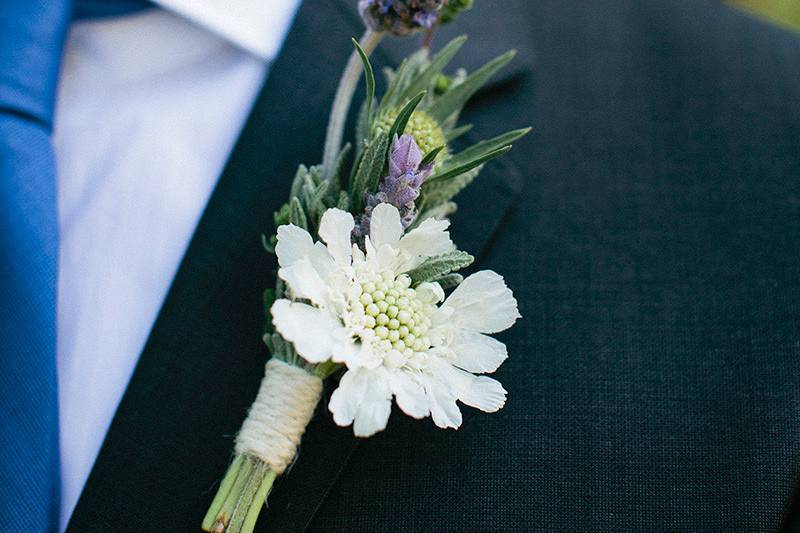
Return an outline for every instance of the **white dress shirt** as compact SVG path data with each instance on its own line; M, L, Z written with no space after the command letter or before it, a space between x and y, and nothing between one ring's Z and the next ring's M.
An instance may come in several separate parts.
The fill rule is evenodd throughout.
M61 241L58 289L58 362L62 489L61 530L65 528L177 269L206 204L290 24L300 0L158 0L161 7L120 18L78 22L70 28L57 98L54 138L58 169L58 192Z

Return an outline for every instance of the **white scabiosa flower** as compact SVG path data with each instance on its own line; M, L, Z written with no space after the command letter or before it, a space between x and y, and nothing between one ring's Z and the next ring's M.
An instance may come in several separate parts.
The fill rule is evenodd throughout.
M288 285L290 299L277 299L271 310L275 329L295 346L297 353L312 364L330 360L343 363L347 369L328 405L338 425L353 425L356 436L369 436L386 428L393 396L404 413L416 418L431 416L439 428L459 428L462 418L457 401L490 413L499 410L505 404L506 392L498 381L478 374L494 372L507 357L506 345L486 335L508 329L519 317L516 301L500 275L485 270L467 277L445 300L442 288L436 283L422 283L414 288L407 273L428 258L455 249L447 231L448 221L429 219L404 235L399 210L388 204L378 204L371 213L370 234L365 240L365 253L350 242L355 222L351 214L334 208L325 212L320 223L319 236L323 242L314 243L310 233L291 224L278 227L276 251L280 267L278 274Z

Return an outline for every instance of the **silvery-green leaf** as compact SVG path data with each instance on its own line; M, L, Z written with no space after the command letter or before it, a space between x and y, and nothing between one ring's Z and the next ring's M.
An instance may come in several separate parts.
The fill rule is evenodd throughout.
M475 92L489 80L495 73L509 62L517 52L512 50L490 61L468 76L463 82L456 85L450 90L435 100L427 112L435 119L441 123L445 123L453 114L457 116L463 106Z
M475 259L469 254L462 251L454 251L428 258L420 265L407 273L411 279L413 284L417 285L424 282L432 281L450 273L464 268L472 263Z
M336 205L337 208L344 211L349 211L350 203L349 197L346 191L340 191L338 201Z
M274 243L271 242L271 238L264 234L262 234L261 237L262 246L269 254L274 255L275 253Z
M309 172L308 168L304 165L299 165L294 178L292 182L290 193L290 197L295 197L301 194L302 187Z
M437 283L445 290L456 287L462 282L464 278L461 274L455 273L451 273L436 279L433 281Z
M331 182L332 186L330 189L330 196L331 200L335 200L342 188L342 183L344 167L345 162L352 148L351 143L346 143L340 152L337 160ZM324 181L323 183L328 183Z
M293 196L289 204L290 210L289 222L299 227L308 230L308 221L302 206L297 196Z
M355 132L356 154L356 159L358 159L363 150L364 146L368 143L371 137L372 125L371 121L367 119L367 107L365 101L360 107L356 122Z
M372 108L375 91L375 80L373 70L366 54L359 44L357 40L353 38L352 41L362 62L364 72L366 88L365 102L367 107L366 112L367 121L370 125L372 121Z
M386 154L389 142L387 135L377 135L370 143L366 149L359 164L359 167L354 178L351 193L351 205L354 211L358 212L362 209L364 196L365 192L372 191L376 188L384 168L386 161Z
M273 329L272 326L271 307L275 300L275 293L274 289L266 288L263 294L263 301L265 316L265 328L264 333L267 334L272 333Z
M276 227L290 223L289 222L290 212L290 206L288 202L281 206L279 210L275 212L273 216L275 228Z

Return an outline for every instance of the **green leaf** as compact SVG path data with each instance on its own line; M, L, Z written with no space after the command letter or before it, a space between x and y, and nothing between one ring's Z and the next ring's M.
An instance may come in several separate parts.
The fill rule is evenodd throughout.
M471 130L473 126L470 124L465 125L451 130L445 134L446 141L449 143Z
M341 190L343 185L342 182L342 176L346 159L352 149L352 145L350 143L346 143L340 152L336 163L332 179L331 199L335 199Z
M309 173L309 169L303 164L299 165L294 178L292 184L290 192L290 197L295 197L301 195L302 187Z
M362 152L365 144L370 140L372 132L372 125L371 121L368 121L366 116L367 110L366 102L363 102L360 107L356 122L355 131L356 154L355 159L357 160Z
M443 219L449 217L457 211L457 203L445 200L442 200L429 209L420 210L420 214L409 229L412 229L418 226L426 220L431 218L438 219ZM418 202L420 206L424 207L422 201Z
M303 229L308 229L308 223L306 215L300 202L297 196L291 197L290 206L290 211L289 222Z
M395 121L390 129L388 137L390 143L394 139L394 135L402 135L411 116L415 109L426 93L424 90L408 101L399 113Z
M281 226L289 223L290 209L289 203L284 203L280 208L280 209L273 214L273 218L275 227Z
M422 72L413 79L400 95L399 101L403 101L411 98L418 93L429 89L437 76L446 66L452 59L467 40L467 36L463 35L453 39L434 56L428 65Z
M346 191L340 191L339 198L336 207L344 211L349 211L350 204L350 200L348 195Z
M464 278L461 274L455 273L451 273L436 279L433 281L437 283L445 290L453 288L457 286L462 282Z
M270 254L273 255L275 254L275 250L274 245L270 242L270 238L266 237L268 236L264 234L261 235L261 240L263 248Z
M366 54L354 37L352 41L361 59L363 66L366 85L366 101L367 109L366 114L368 123L372 124L372 107L375 91L375 79L373 70Z
M427 183L423 184L421 195L417 202L418 208L424 213L438 213L441 209L448 210L448 202L473 181L478 175L483 167L479 166L471 170L451 178L431 184Z
M471 74L462 82L456 85L442 96L436 99L432 105L427 111L432 117L440 123L445 123L448 118L459 113L461 109L471 96L492 77L495 73L509 62L517 52L512 50L490 61Z
M353 180L353 184L351 190L351 206L353 211L358 212L361 210L365 193L375 189L380 179L386 160L386 155L389 139L388 135L379 135L372 140L364 153L357 172Z
M387 77L389 80L388 88L384 95L379 107L379 115L388 110L398 106L405 101L401 96L414 78L418 73L420 69L425 67L428 63L428 53L427 48L422 48L404 60L394 73Z
M417 267L407 273L415 286L428 281L432 281L457 270L464 268L472 263L475 259L469 254L462 251L454 251L430 257Z
M307 211L316 226L319 221L326 208L324 201L329 187L329 182L323 181L316 186L308 200L307 207Z
M532 128L524 128L510 131L490 139L481 141L450 157L442 166L440 170L444 171L450 168L454 168L470 161L478 159L499 149L509 146L515 141L530 132Z
M265 327L264 334L269 334L273 332L272 323L271 308L276 299L275 291L271 288L266 288L263 294L263 302L265 314Z
M433 149L424 157L420 163L420 167L427 165L433 161L436 157L444 148L443 145Z
M498 149L491 151L480 156L457 165L451 168L444 169L439 173L432 175L424 184L429 185L444 181L469 171L483 164L488 161L508 152L512 147L509 145Z

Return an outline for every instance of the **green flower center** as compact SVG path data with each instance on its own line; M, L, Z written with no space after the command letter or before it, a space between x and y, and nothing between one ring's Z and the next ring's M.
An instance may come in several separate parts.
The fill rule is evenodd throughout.
M431 325L430 315L435 310L435 306L420 299L415 289L410 288L411 279L404 274L396 278L390 271L360 283L361 292L357 299L358 304L364 309L364 327L373 331L379 347L387 352L394 349L406 358L411 357L416 353L427 351L431 345L427 335Z
M441 146L446 146L446 139L443 130L439 125L429 114L422 110L415 110L412 114L408 122L404 131L412 136L424 155L426 155L432 150ZM377 119L375 125L377 134L388 133L397 117L399 113L400 109L394 109L387 112ZM436 157L437 162L442 160L445 157L447 149L443 149Z

